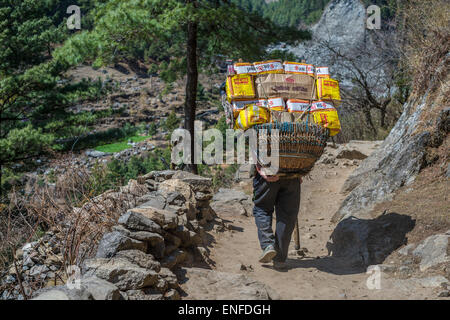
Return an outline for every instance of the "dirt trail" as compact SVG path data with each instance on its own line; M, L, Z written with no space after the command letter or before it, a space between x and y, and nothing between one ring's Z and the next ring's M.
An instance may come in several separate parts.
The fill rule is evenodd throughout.
M353 160L346 160L336 164L324 164L316 165L309 179L304 179L301 194L301 208L299 216L301 247L306 247L308 251L307 255L303 258L291 253L287 261L289 268L286 272L275 271L271 265L262 265L257 261L261 251L257 237L257 231L252 217L238 216L220 216L229 221L236 228L231 232L220 233L216 237L216 242L211 251L211 258L216 264L214 270L231 273L244 274L271 287L284 299L425 299L431 295L430 288L412 292L405 286L402 290L387 274L381 273L381 290L369 290L366 282L370 275L364 270L356 270L346 265L344 261L340 261L328 256L326 245L327 241L335 226L330 221L345 196L340 190L345 180L357 166L353 165L342 165L345 161L347 164ZM251 190L251 179L240 183L240 187L247 191ZM374 144L369 142L361 147L373 151ZM188 299L195 299L195 291L191 291ZM295 249L293 241L289 250ZM194 283L195 275L190 279Z

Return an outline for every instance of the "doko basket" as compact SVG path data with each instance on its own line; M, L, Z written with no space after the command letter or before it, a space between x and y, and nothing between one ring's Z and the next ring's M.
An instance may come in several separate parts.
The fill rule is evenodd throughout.
M279 160L279 173L293 173L306 174L311 170L315 163L323 153L329 134L329 130L313 123L303 122L276 122L274 123L268 123L257 125L252 128L257 131L258 139L258 151L261 144L265 144L269 155L272 153L271 146L272 139L277 139L274 144L278 148ZM260 160L258 154L258 163L263 167L266 165ZM272 135L274 129L278 129L278 136Z

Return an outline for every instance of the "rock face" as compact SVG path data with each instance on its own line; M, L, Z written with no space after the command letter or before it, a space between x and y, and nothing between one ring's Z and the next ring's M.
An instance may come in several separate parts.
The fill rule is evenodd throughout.
M428 98L432 95L434 86L433 81L424 96L411 98L405 105L401 116L396 124L380 147L367 158L362 163L351 175L345 183L342 192L350 192L333 218L335 222L351 216L360 216L370 211L378 203L391 199L398 188L411 184L419 172L427 163L428 148L435 148L442 144L448 133L449 109L445 109L437 98L433 100ZM438 115L430 119L423 120L424 114L428 115L433 114ZM437 70L436 74L442 73L446 60Z
M358 0L332 0L325 9L319 22L314 25L310 28L312 39L302 43L295 47L287 47L291 52L304 59L309 63L317 65L325 65L329 66L333 76L340 79L342 85L351 85L349 80L350 76L346 70L334 67L334 61L329 58L329 50L323 46L322 42L329 42L335 48L340 50L344 53L365 43L367 39L366 18L366 10L363 4Z
M375 204L389 199L393 196L393 192L403 185L407 185L413 182L423 164L425 149L430 136L428 132L421 133L413 136L414 131L418 123L421 112L425 109L426 105L424 102L420 103L413 113L414 101L406 104L401 117L379 149L372 153L370 157L363 161L361 165L353 172L344 185L343 191L350 193L344 201L333 219L337 221L343 218L360 213L369 211L373 208Z
M117 208L123 210L111 232L104 234L98 244L95 257L86 259L81 266L80 289L70 291L65 285L54 286L49 282L50 288L33 293L36 299L95 300L139 299L152 300L180 298L178 280L172 271L182 265L191 265L195 262L210 264L206 247L209 243L209 238L205 230L224 230L224 223L216 215L209 203L213 196L211 189L211 179L205 178L187 172L167 171L152 172L131 182L126 186L121 188L121 193L134 194L134 207L131 202ZM52 239L50 235L46 235L39 241L27 244L18 252L19 270L25 269L30 279L44 279L56 277L52 272L60 269L63 258L48 243ZM5 291L2 298L15 298L16 293ZM16 281L15 270L11 270L8 281ZM87 203L81 210L89 210L91 204ZM111 196L111 191L96 198ZM26 295L32 295L31 289ZM28 278L23 278L25 285ZM43 257L38 257L39 251Z

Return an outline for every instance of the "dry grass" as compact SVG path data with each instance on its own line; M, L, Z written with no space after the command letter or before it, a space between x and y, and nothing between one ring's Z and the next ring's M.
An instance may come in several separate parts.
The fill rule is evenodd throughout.
M92 187L93 180L87 171L70 171L59 179L55 185L41 185L36 182L27 186L25 195L15 192L10 195L10 204L8 208L4 208L0 218L0 271L17 264L15 252L27 242L34 241L45 235L51 234L52 240L56 245L55 255L59 260L60 270L56 271L55 283L64 283L68 273L68 267L75 265L80 266L86 258L92 256L102 235L114 225L121 214L129 208L136 205L138 197L147 190L132 190L131 186L122 187L120 192L108 191L96 197ZM28 284L32 291L49 284L37 282ZM19 281L23 278L21 267L16 270ZM136 189L144 188L136 184ZM23 297L27 298L27 294L22 292Z
M411 70L414 76L414 88L417 94L423 93L427 88L443 58L448 54L450 47L450 3L446 0L408 0L405 4L402 17L405 36L405 40L404 49L406 54L407 64Z
M439 233L444 233L450 229L450 202L448 190L450 190L450 180L434 171L440 171L439 165L435 165L420 173L415 182L410 186L404 187L398 191L392 201L387 201L377 205L372 212L376 215L378 215L385 211L401 214L405 214L416 220L416 226L408 235L408 243L418 243L431 235Z

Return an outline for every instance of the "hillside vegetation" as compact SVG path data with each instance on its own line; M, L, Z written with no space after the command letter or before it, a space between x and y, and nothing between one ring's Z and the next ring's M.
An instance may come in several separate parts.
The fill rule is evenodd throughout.
M267 3L265 0L232 0L237 4L250 12L256 12L260 14L264 17L271 20L278 25L294 27L298 27L301 25L307 25L316 22L321 17L323 10L330 0L280 0Z

